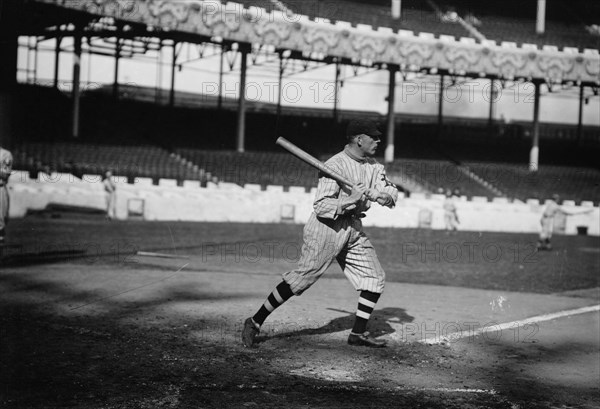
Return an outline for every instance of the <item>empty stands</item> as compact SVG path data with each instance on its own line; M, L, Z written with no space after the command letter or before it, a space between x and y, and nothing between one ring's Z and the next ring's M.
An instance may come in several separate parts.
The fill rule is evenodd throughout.
M496 193L491 185L473 178L466 169L450 161L438 160L412 159L398 159L386 166L390 179L397 183L402 184L406 181L413 181L422 186L430 193L442 193L449 189L454 190L458 189L461 194L469 197L478 196L491 198L501 196Z
M204 175L199 168L155 146L133 146L82 144L61 142L57 143L31 142L22 144L14 150L15 169L28 171L35 177L39 171L49 174L53 172L70 173L79 177L86 174L103 174L109 170L115 175L127 177L129 182L133 182L136 177L152 178L157 184L160 178L175 179L181 183L185 180L202 180Z
M600 36L592 34L587 30L587 24L595 21L600 13L600 7L597 2L576 0L572 1L555 0L546 2L546 17L545 32L541 34L536 34L536 1L524 2L509 1L503 2L485 2L470 0L437 0L436 3L444 10L451 10L471 22L476 29L488 39L500 42L513 42L520 46L524 44L534 44L541 48L545 45L553 45L561 49L565 47L577 47L581 51L586 48L593 49L600 49Z
M400 19L393 19L391 13L391 6L389 1L383 2L378 1L368 2L333 0L326 0L322 1L316 0L303 1L291 0L283 3L290 9L297 13L305 15L315 20L325 19L334 24L339 21L351 23L354 27L360 24L369 25L376 29L380 27L387 27L396 31L401 29L411 31L416 35L422 32L430 33L436 36L445 35L453 36L457 38L470 36L468 32L459 24L455 22L444 22L440 17L427 3L413 0L404 0L402 13Z
M300 186L309 189L316 186L318 178L317 171L305 163L286 153L262 152L249 152L241 153L233 151L214 151L185 148L178 148L174 151L179 155L205 170L210 177L216 177L219 181L235 183L241 186L248 184L258 184L264 188L268 185L293 186Z
M528 199L538 199L542 202L557 193L564 199L573 200L577 202L586 201L600 202L600 171L596 169L575 167L555 166L550 165L540 166L537 172L530 172L527 166L507 163L492 163L470 162L465 164L477 174L494 184L504 191L509 193L510 197L524 201Z

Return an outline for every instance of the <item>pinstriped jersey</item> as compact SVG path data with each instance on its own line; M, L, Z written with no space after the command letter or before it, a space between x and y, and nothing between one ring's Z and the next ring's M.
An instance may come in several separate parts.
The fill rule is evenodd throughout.
M0 185L6 183L12 171L13 159L12 154L7 150L0 147Z
M344 150L330 158L325 164L354 183L363 183L367 189L373 188L380 192L387 193L391 198L388 208L394 206L398 196L398 191L388 180L383 166L374 159L365 157L361 158L353 155L347 144ZM347 186L342 187L334 180L321 173L313 206L315 214L320 218L335 219L340 215L352 213L357 215L370 209L370 200L362 199L355 205L342 210L340 206L341 199L350 195L350 190Z

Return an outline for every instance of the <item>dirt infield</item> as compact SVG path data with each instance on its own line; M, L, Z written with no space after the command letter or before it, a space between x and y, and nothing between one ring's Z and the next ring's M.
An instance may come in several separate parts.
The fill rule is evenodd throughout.
M521 325L526 318L598 304L598 239L586 237L556 237L556 251L537 254L535 263L525 263L508 250L512 243L530 243L531 237L514 235L480 236L479 248L491 242L511 257L492 262L491 253L477 253L453 263L440 249L438 261L434 250L421 260L418 243L439 243L441 249L474 240L476 232L447 236L442 232L376 229L370 231L390 279L369 328L390 344L385 350L371 350L348 346L345 342L356 305L356 294L335 265L306 295L295 297L266 321L257 349L242 348L239 338L242 320L256 309L279 279L281 271L294 265L291 244L288 256L270 257L266 250L278 248L264 242L289 243L299 240L299 226L203 224L124 223L64 217L60 219L30 218L12 223L10 234L24 246L6 252L0 273L1 405L8 408L147 408L278 407L537 408L598 407L600 325L597 311ZM138 256L137 250L175 254L181 258ZM497 324L515 322L502 331ZM437 341L432 345L421 342L425 339Z

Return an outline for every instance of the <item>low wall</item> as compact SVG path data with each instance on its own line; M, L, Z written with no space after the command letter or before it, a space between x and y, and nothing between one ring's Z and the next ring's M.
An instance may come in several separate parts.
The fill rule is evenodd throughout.
M282 222L305 223L311 213L314 191L305 192L304 188L290 188L290 192L283 192L282 186L269 186L266 191L261 191L258 185L247 185L243 188L234 184L210 184L205 188L200 188L197 182L186 182L179 188L173 180L161 180L158 186L153 186L150 180L140 178L133 184L127 184L124 178L114 177L117 188L116 217L121 220L139 216L145 220L253 222L260 223L277 223ZM85 175L80 179L68 174L38 175L37 179L31 181L26 173L17 171L10 177L9 186L11 199L10 218L22 217L30 210L41 210L50 204L74 206L101 210L105 208L105 195L100 177L96 175ZM509 203L506 199L497 199L490 202L485 198L474 197L468 200L464 197L457 201L457 211L460 221L459 230L537 233L540 229L540 218L544 206L535 200ZM400 197L394 209L387 209L375 204L363 221L365 226L444 229L443 196L413 194L410 198ZM577 226L586 227L589 235L600 235L600 211L590 202L585 202L576 207L573 202L565 201L562 206L568 211L580 212L589 208L591 212L566 217L556 217L555 226L556 233L577 234Z

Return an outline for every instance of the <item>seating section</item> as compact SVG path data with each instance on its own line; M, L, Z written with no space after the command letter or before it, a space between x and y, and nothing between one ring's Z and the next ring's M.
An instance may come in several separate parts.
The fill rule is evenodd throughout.
M23 144L14 150L15 169L29 171L32 176L36 177L38 172L53 173L51 172L70 173L79 177L85 174L103 174L110 169L115 176L126 176L129 182L133 182L136 177L152 178L156 185L160 178L175 179L180 183L184 180L204 181L204 174L199 168L158 147L148 146L128 146L61 143L36 143L32 142Z
M483 17L481 26L476 28L487 38L499 42L504 41L515 42L519 46L525 43L534 44L541 48L545 45L553 45L561 49L565 47L576 47L581 50L586 49L596 49L600 48L600 36L595 36L587 33L583 25L574 26L559 22L550 21L546 23L545 33L539 35L535 31L537 22L533 19L503 18L502 17Z
M478 196L491 198L501 196L495 193L493 189L476 180L463 168L449 161L439 160L409 159L397 159L392 164L388 164L386 168L391 180L397 183L403 183L405 180L414 181L425 188L430 193L442 193L448 190L459 190L461 194L469 197Z
M130 98L115 101L105 96L89 93L82 97L82 131L77 143L67 137L69 100L57 91L31 86L20 86L15 111L19 123L17 141L24 141L11 147L15 160L15 170L27 170L35 178L39 171L69 173L79 176L86 174L101 174L110 169L115 175L127 177L131 183L138 177L152 178L155 184L160 178L200 181L203 185L210 180L245 184L315 187L319 176L314 169L286 153L273 142L281 134L315 156L324 155L323 160L338 151L345 142L344 131L346 122L351 118L368 116L383 123L383 117L376 113L340 112L341 123L333 123L329 111L291 107L277 121L273 106L265 104L262 112L248 112L246 119L246 153L234 152L236 112L225 108L221 111L204 107L176 107L172 109ZM435 116L403 114L397 116L395 143L396 161L387 167L390 179L410 192L432 192L457 188L466 196L496 197L501 194L523 200L533 197L544 199L557 192L566 199L598 201L598 154L600 150L600 134L598 126L585 126L579 139L576 126L546 123L540 124L540 171L534 174L528 172L532 124L524 122L496 123L490 128L486 119L460 118L445 118L440 132ZM497 167L502 170L499 175L489 172ZM32 112L37 121L31 121Z
M305 15L316 21L326 20L334 24L339 21L347 22L356 27L358 24L369 25L376 29L380 27L412 31L416 36L420 33L433 33L437 38L441 35L452 36L457 38L474 36L451 15L459 16L488 39L498 42L513 42L520 46L524 44L534 44L541 48L545 45L553 45L561 49L565 47L575 47L581 49L600 49L600 36L597 31L598 19L591 16L600 16L600 2L585 0L566 1L562 0L547 2L545 33L536 34L536 2L532 1L513 7L502 2L483 2L471 0L441 0L433 1L403 0L401 16L398 20L391 17L391 2L387 0L376 0L368 2L361 2L354 0L289 0L285 1L265 0L241 0L235 2L246 8L251 6L262 7L268 12L275 10L289 10L297 14ZM221 0L225 5L229 1Z
M591 23L598 24L597 17L600 13L600 3L583 0L577 0L569 1L557 0L546 2L546 11L545 32L541 34L536 34L536 1L520 3L517 7L501 2L484 2L469 0L437 0L436 2L442 10L455 12L471 24L488 39L500 42L504 41L513 42L520 46L525 43L536 44L540 48L546 45L553 45L561 49L565 47L576 47L582 50L586 48L593 49L600 49L600 36L589 32L588 28Z
M597 204L600 200L600 170L589 168L557 166L540 166L537 172L530 172L527 166L507 163L492 163L470 162L465 164L475 173L508 194L510 198L522 200L535 199L542 201L550 198L554 194L559 194L562 199L573 200L577 202L586 201L592 201Z
M389 27L396 31L401 29L412 31L417 35L424 32L434 34L437 38L441 35L453 36L457 39L474 36L455 19L449 18L451 12L455 12L488 39L494 40L499 43L503 41L513 42L520 46L525 43L538 45L541 49L544 45L553 45L560 48L571 47L594 49L600 48L600 36L591 32L588 28L593 24L599 24L590 17L600 13L600 7L589 1L577 0L571 3L560 0L547 2L546 29L544 34L536 34L536 15L535 2L520 4L517 9L500 3L481 2L470 0L443 0L433 1L403 0L401 17L397 20L391 17L391 2L387 0L378 0L367 2L336 0L290 0L281 2L268 0L253 1L249 0L235 1L245 7L255 6L264 8L267 12L287 9L318 21L325 19L334 24L339 21L347 22L356 27L360 24L369 25L376 29L380 27Z
M212 151L180 148L171 154L157 147L135 147L100 145L26 143L14 150L15 170L26 170L35 175L40 171L50 174L52 172L71 173L80 177L85 174L102 174L109 169L117 176L126 176L131 184L137 177L151 178L156 184L160 178L175 179L181 184L185 180L196 180L204 183L208 180L233 183L240 185L255 184L264 188L268 185L293 186L300 186L309 189L317 186L318 174L315 169L287 153L259 152ZM586 200L600 202L600 169L562 166L540 166L539 172L530 172L524 164L465 161L460 165L447 160L401 158L386 166L390 180L409 191L438 193L448 190L460 190L461 194L469 197L480 196L491 198L501 196L495 188L510 198L522 200L533 198L543 201L556 193L563 198L580 202Z
M453 36L458 39L462 37L468 37L469 33L459 24L455 22L444 22L440 17L427 3L415 0L402 0L402 11L400 19L393 19L391 12L391 1L378 1L368 2L333 0L311 0L305 1L291 0L283 3L296 13L306 15L312 19L320 18L329 20L332 24L338 21L350 22L353 26L360 24L371 25L375 30L379 27L388 27L396 31L400 29L413 31L417 35L422 32L432 33L436 36L443 35Z
M241 153L234 151L214 151L183 148L178 148L174 151L182 157L193 163L205 171L208 179L216 177L219 181L237 184L241 186L248 184L260 185L264 188L268 185L280 185L285 187L294 186L309 188L316 187L318 179L318 172L312 167L287 153L265 152L249 152Z

